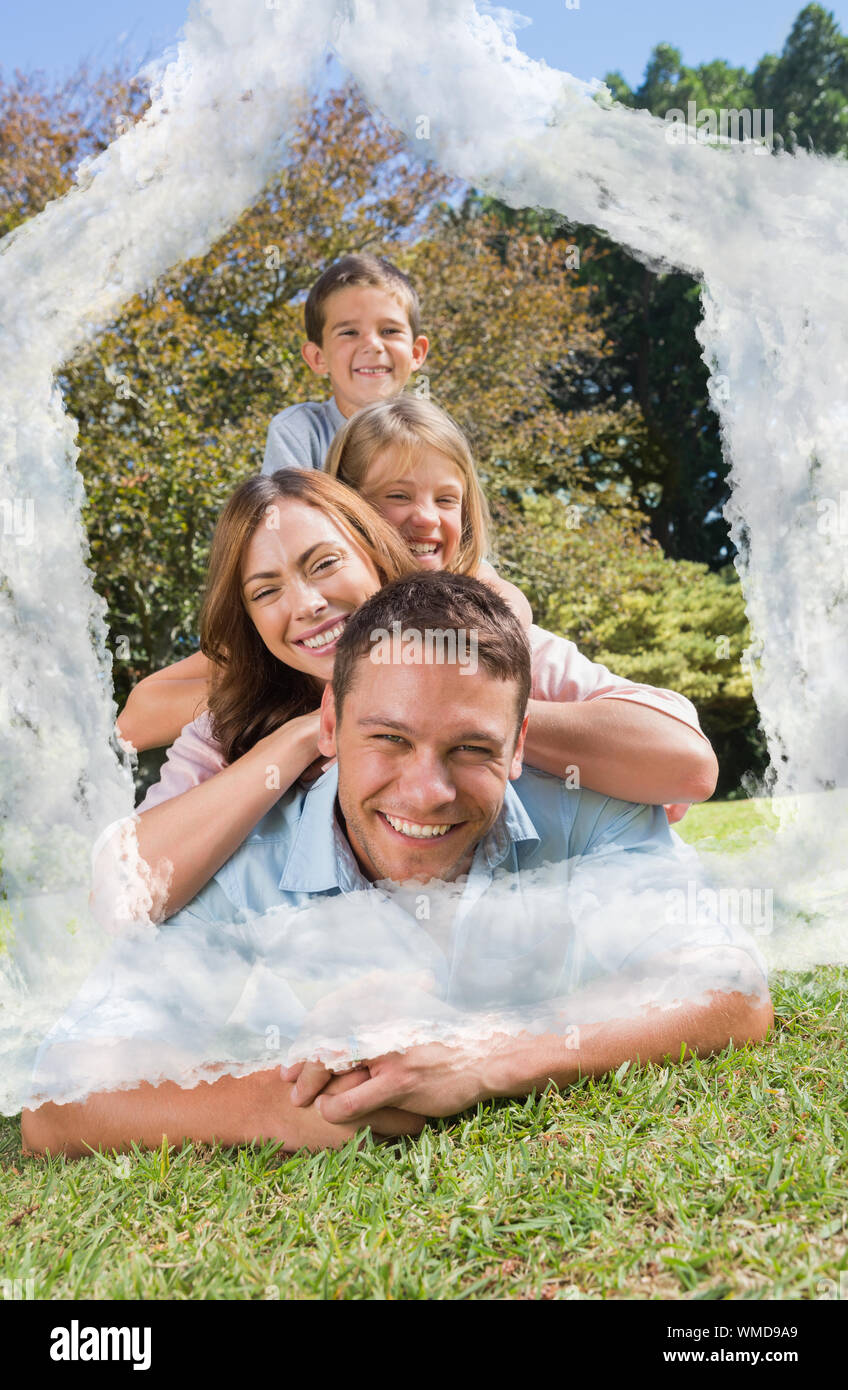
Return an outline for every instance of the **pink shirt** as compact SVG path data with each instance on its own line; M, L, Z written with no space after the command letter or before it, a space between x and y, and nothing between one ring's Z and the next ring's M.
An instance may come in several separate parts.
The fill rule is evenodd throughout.
M628 681L582 655L573 642L539 628L534 623L528 632L532 656L531 698L547 701L570 702L609 698L627 700L653 708L680 720L706 740L700 728L696 710L689 700L674 692ZM219 745L211 734L209 713L205 712L185 727L169 750L158 781L150 788L137 810L143 812L200 784L227 765ZM670 819L680 818L674 812L682 813L682 807L668 807Z

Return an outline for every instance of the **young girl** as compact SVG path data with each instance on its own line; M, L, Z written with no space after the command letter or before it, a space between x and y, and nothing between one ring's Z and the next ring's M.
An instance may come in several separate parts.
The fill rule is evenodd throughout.
M399 532L420 568L470 574L490 584L514 610L526 628L532 624L532 611L526 598L516 586L502 579L484 557L489 549L489 514L466 436L447 413L430 402L404 395L359 410L335 436L324 464L325 472L342 480L370 502Z

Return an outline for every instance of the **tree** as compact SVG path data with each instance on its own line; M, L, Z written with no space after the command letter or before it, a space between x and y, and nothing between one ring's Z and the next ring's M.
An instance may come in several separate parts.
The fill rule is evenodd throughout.
M42 74L16 72L12 80L5 79L0 69L0 238L69 189L74 171L83 158L94 157L106 148L124 122L137 118L146 103L142 87L120 67L93 76L84 64L71 77L51 87Z
M619 461L650 514L652 532L669 555L722 567L732 555L732 546L721 510L728 496L727 467L722 455L717 419L707 400L707 370L693 333L700 317L699 284L682 274L655 274L601 236L596 243L608 253L587 256L587 275L592 287L592 306L606 330L608 346L601 375L588 384L596 400L613 410L625 401L636 404L641 427L631 435ZM668 43L655 46L640 87L634 92L617 72L605 79L616 99L661 117L694 101L698 109L773 109L774 127L789 150L805 145L828 154L848 154L848 39L841 34L832 14L813 3L799 13L780 56L766 55L753 73L719 60L691 68L684 65L679 51ZM562 388L559 400L566 411L580 407L585 396L577 389Z
M842 34L832 12L817 4L809 4L798 14L781 56L768 55L758 64L751 82L755 106L774 109L776 126L790 149L799 145L827 155L848 154L848 38Z

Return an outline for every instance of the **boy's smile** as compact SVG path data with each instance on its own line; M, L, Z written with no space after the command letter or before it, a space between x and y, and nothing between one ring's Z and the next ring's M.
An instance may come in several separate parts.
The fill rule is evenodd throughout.
M336 402L343 415L349 417L368 404L398 395L404 388L412 372L422 366L429 343L423 334L414 340L402 300L375 286L347 286L333 292L325 303L325 320L321 344L305 343L302 350L304 359L313 371L320 375L328 375Z

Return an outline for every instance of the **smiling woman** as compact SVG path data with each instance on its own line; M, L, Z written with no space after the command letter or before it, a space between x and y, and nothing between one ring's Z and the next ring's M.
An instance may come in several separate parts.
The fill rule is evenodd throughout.
M218 522L210 554L208 587L201 616L201 649L214 664L214 678L208 704L215 737L229 763L287 720L315 709L331 673L336 639L330 637L354 609L387 580L415 571L415 562L392 528L352 491L336 481L310 471L286 470L271 477L252 477L236 490Z
M142 803L137 831L138 852L153 876L152 886L139 884L139 892L152 896L151 916L160 919L184 906L234 852L254 825L318 757L318 707L325 684L331 676L336 643L350 614L385 582L415 571L415 561L392 527L350 488L322 474L292 469L249 479L236 490L219 519L212 545L201 622L201 650L211 667L208 713L202 717L213 755L207 757L203 778L173 794L168 777L179 767L183 776L200 739L191 725L177 738L162 779ZM121 836L113 835L102 848L96 872L97 895L111 924L114 920L116 854L123 852Z

